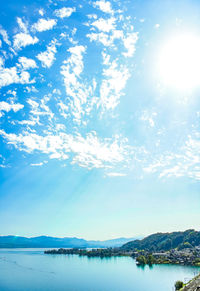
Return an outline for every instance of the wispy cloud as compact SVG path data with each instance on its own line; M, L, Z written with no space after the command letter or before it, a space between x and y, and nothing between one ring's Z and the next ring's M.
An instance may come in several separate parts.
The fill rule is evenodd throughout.
M7 31L0 26L0 34L2 37L5 43L10 46L11 44L11 43L8 36Z
M84 84L84 83L79 82L80 77L84 67L83 59L83 55L86 51L86 47L82 46L83 45L80 45L69 48L68 51L70 53L70 57L66 60L64 61L62 66L61 69L61 74L63 75L66 92L67 95L71 97L69 106L73 115L74 115L75 121L80 122L82 117L83 111L82 105L86 103L88 95L88 90Z
M151 112L148 110L144 110L141 115L140 120L145 121L143 122L149 123L147 124L151 127L154 127L155 125L155 119L157 115L157 113L155 112Z
M28 33L28 27L27 23L23 22L23 20L19 17L17 17L17 22L19 26L21 32L26 33Z
M199 157L200 145L199 134L194 132L194 136L188 136L188 138L182 146L174 152L166 151L154 157L153 162L148 161L148 164L144 167L144 171L148 173L157 173L160 178L179 177L189 177L198 180L200 179L200 155Z
M62 133L58 136L52 135L42 136L32 133L26 133L17 135L12 133L8 134L3 130L0 130L0 134L7 140L9 144L13 144L17 149L32 153L36 151L39 151L48 155L50 159L54 158L64 160L71 158L71 164L77 164L81 167L85 167L89 169L96 168L106 168L122 162L126 159L127 151L126 140L119 140L117 137L113 140L108 138L106 139L99 139L95 132L88 133L85 138L79 134L77 135L73 135Z
M136 35L131 34L123 24L123 19L114 10L110 2L101 0L90 3L93 13L88 16L88 23L78 23L76 27L63 30L63 24L66 18L77 12L75 7L63 7L59 9L55 9L52 13L56 19L48 18L48 12L43 9L38 10L40 17L33 23L27 22L24 17L17 18L17 26L14 31L13 44L15 51L12 56L12 67L6 68L6 58L0 58L0 87L16 84L24 84L23 92L29 96L23 105L18 100L17 94L9 102L3 103L1 112L17 111L24 108L19 120L13 120L8 122L18 126L18 130L13 132L3 128L0 133L6 143L12 144L18 150L33 154L46 154L49 159L68 160L71 164L75 164L88 169L96 168L113 169L107 176L125 175L116 170L114 166L127 163L132 150L126 137L111 134L107 137L103 135L100 128L104 125L103 113L108 113L113 118L113 111L119 103L130 75L129 69L125 61L129 57L133 55L137 39ZM99 49L94 62L97 73L91 74L88 68L88 61L91 57L90 50L96 51L97 45ZM61 79L55 86L54 79L48 80L48 74L55 74L58 82L60 73ZM116 58L112 56L123 45L125 51ZM33 34L44 31L49 31L43 39ZM9 43L7 32L2 29L0 32L3 38ZM37 44L34 51L23 49L23 56L20 49ZM42 83L47 86L49 93L41 93ZM78 39L79 32L84 28L87 32ZM49 69L46 75L41 73L40 67ZM59 32L55 40L55 26ZM32 166L41 165L42 163L32 163ZM26 86L35 81L35 86ZM54 63L55 73L51 68ZM99 12L100 16L95 13ZM13 64L16 57L15 65ZM55 89L59 87L59 91Z
M27 101L30 107L30 121L31 121L33 125L38 124L38 125L42 125L44 121L44 124L47 124L47 128L49 128L51 123L54 116L54 114L51 110L48 105L48 103L50 99L48 95L46 95L38 101L36 101L30 98Z
M103 110L108 110L113 109L118 105L121 95L123 94L122 91L125 87L127 81L129 77L129 73L127 68L125 67L127 66L120 66L115 62L117 61L112 61L114 62L109 63L107 68L103 70L103 74L104 78L101 85L100 92L100 99L99 103L103 108Z

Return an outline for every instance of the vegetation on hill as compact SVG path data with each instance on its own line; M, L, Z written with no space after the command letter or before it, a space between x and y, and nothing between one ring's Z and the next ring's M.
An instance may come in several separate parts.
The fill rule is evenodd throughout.
M141 240L135 240L127 243L122 246L121 249L130 251L131 250L146 250L151 252L162 251L167 251L172 249L176 249L176 248L180 250L183 249L195 247L200 245L200 232L196 231L192 229L190 229L183 232L162 233L158 233L150 235Z

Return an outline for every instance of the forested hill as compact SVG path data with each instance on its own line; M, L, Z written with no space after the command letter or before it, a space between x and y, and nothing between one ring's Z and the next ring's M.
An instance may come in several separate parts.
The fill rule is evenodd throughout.
M159 251L165 251L176 248L181 249L190 247L199 246L200 244L200 232L192 229L190 229L183 232L162 233L158 233L150 235L141 240L135 240L127 243L122 246L121 249L126 250L138 250Z

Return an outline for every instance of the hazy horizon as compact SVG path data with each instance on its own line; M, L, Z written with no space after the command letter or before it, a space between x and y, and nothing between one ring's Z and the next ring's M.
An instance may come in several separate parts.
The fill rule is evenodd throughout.
M168 231L157 231L153 233L142 234L138 234L130 236L120 236L107 238L95 237L97 238L83 237L79 236L78 234L74 236L67 235L64 234L59 236L46 234L38 234L27 236L29 235L23 234L25 235L15 234L0 234L0 238L2 236L13 236L30 238L44 236L48 237L63 238L74 238L88 240L94 240L101 241L119 239L141 239L153 234L158 233L165 233L176 232L180 232L185 231L189 229L193 229L193 228L186 228L188 229L183 229ZM199 231L199 229L194 229L196 231Z

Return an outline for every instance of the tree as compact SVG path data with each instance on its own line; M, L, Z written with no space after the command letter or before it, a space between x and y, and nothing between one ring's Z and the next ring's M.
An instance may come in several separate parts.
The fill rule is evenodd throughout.
M137 263L140 265L145 265L147 263L146 260L145 256L141 255L142 256L138 256L136 259Z
M146 261L148 265L151 265L155 263L155 259L151 253L150 256L149 254Z
M176 290L180 290L183 286L183 282L181 281L176 281L175 284L175 288Z

